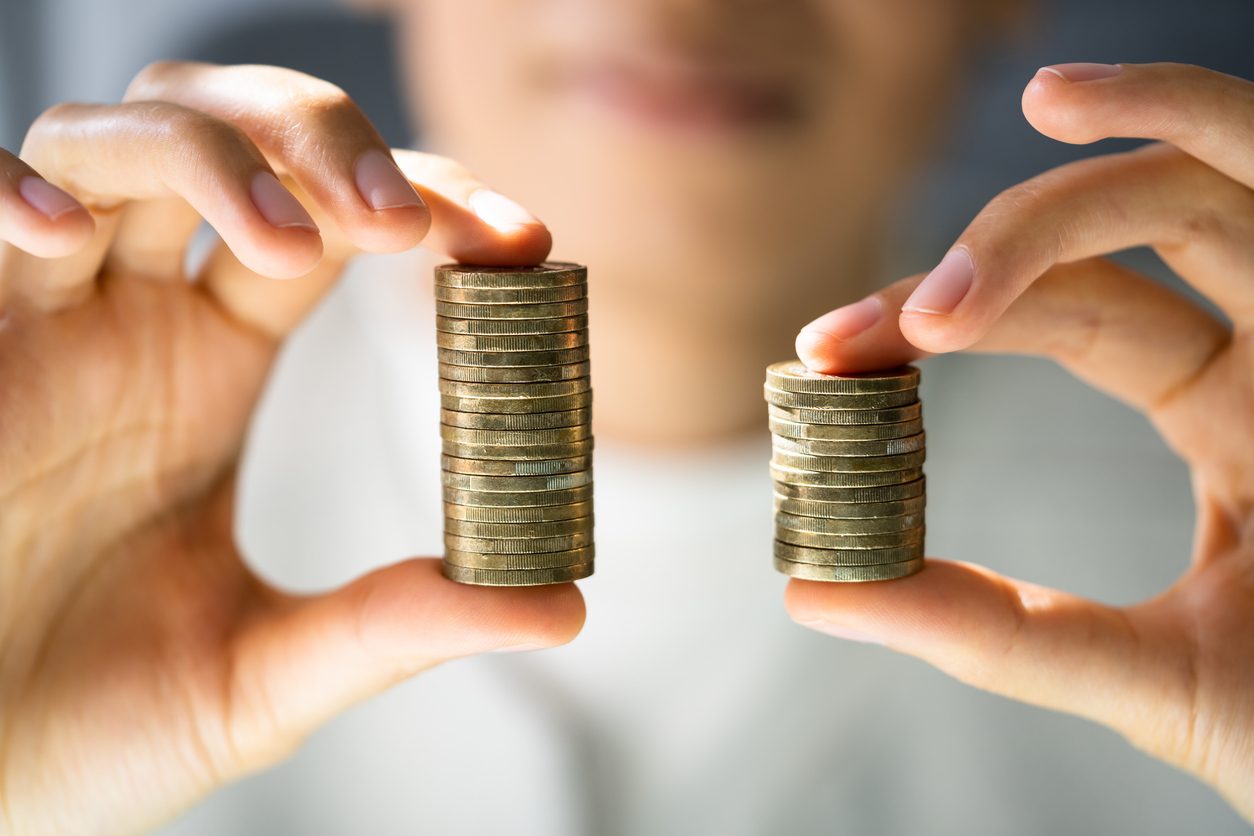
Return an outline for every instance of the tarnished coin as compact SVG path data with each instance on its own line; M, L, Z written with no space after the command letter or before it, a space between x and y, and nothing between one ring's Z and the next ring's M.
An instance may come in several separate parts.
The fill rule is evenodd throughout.
M549 552L519 553L508 552L488 553L456 549L449 547L445 549L444 560L446 564L464 568L498 570L514 570L519 571L552 569L591 563L594 557L594 550L590 545L566 550L558 550ZM528 542L526 541L501 541L506 542Z
M521 445L467 443L445 440L442 445L443 454L460 458L470 458L522 460L560 459L591 454L594 440L590 437L582 440L566 443Z
M850 473L848 472L903 471L921 467L925 460L926 450L918 450L913 452L887 456L820 456L790 453L774 447L772 458L774 464L783 467L807 471Z
M520 506L565 505L575 503L585 503L592 499L593 492L592 486L588 485L564 490L538 490L513 492L465 490L444 485L442 489L442 497L445 502L460 505L475 505L511 507Z
M587 377L590 373L590 364L586 361L569 364L540 366L486 368L473 366L463 366L441 363L439 369L440 379L474 382L511 383L558 381Z
M833 409L816 409L781 407L768 403L768 411L770 416L794 422L819 424L850 425L886 424L918 420L922 416L922 402L916 402L905 406L882 409L849 410Z
M776 493L774 497L774 507L778 514L833 520L909 517L922 515L927 499L921 494L905 499L876 502L850 501L842 502L820 501L791 498Z
M590 378L585 377L570 380L527 383L496 383L441 380L439 384L439 391L444 394L466 397L549 397L575 394L591 390Z
M796 530L782 527L777 524L775 530L776 541L826 551L838 551L842 553L850 553L866 550L886 550L896 548L902 548L923 542L924 531L921 526L901 531L875 534L855 535L835 534Z
M584 408L564 411L541 413L519 413L509 414L467 413L441 409L441 422L451 428L473 429L483 431L512 431L567 428L579 426L583 433L574 438L586 438L590 433L591 409ZM482 443L495 443L491 436L483 436L476 439Z
M567 349L588 345L588 333L586 329L579 331L544 334L462 334L437 332L437 346L468 351L505 352L527 351L528 352Z
M775 525L779 528L823 534L852 535L882 534L909 530L923 525L924 517L922 513L904 514L893 516L846 518L830 518L796 515L778 511L775 516Z
M547 460L517 461L490 459L463 459L447 456L442 456L442 467L448 472L478 475L513 476L533 476L577 472L590 469L592 465L592 456L584 456Z
M592 394L590 390L569 395L563 395L551 397L461 397L453 395L440 395L441 409L456 411L497 414L524 414L565 411L590 407L592 400Z
M456 349L438 348L437 352L440 361L447 364L468 366L497 367L560 365L587 361L589 357L588 345L573 348L549 351L513 351L501 352L465 351Z
M443 471L441 475L442 484L455 489L485 492L503 492L548 491L562 490L590 485L593 481L593 472L588 470L571 473L565 473L541 476L484 476Z
M498 506L468 505L446 502L443 506L446 520L458 520L486 524L533 524L591 518L594 504L590 501L579 501L565 504L538 506Z
M461 444L473 444L499 446L561 445L586 440L591 437L591 428L586 424L576 426L536 429L510 430L482 429L444 426L440 428L441 437L445 440ZM553 458L569 458L569 456L558 456Z
M774 553L777 558L794 562L836 566L855 566L878 565L917 559L924 557L922 541L917 541L901 546L878 548L856 549L810 547L789 543L776 539L774 543Z
M521 570L499 570L470 568L453 565L445 561L442 566L442 572L446 578L464 584L490 586L515 586L546 585L571 582L589 577L594 571L594 564L590 562L572 566L547 569Z
M571 332L586 329L588 325L588 319L586 313L577 316L556 318L534 319L461 319L437 315L437 332L459 334L505 335L510 334L542 334Z
M804 408L822 410L860 410L894 408L917 402L917 391L913 389L893 392L854 394L822 394L789 392L764 386L765 399L770 404L781 407L792 408Z
M586 297L586 286L581 284L553 287L531 288L502 288L498 289L478 288L458 288L436 284L435 289L435 297L437 301L463 304L490 305L529 304L547 304L571 301Z
M779 497L807 502L866 503L892 502L925 495L926 482L920 470L911 472L915 474L913 480L878 486L840 486L805 484L792 484L777 480L774 485L775 494Z
M890 580L915 574L924 568L925 562L922 557L900 562L871 565L853 566L823 565L790 561L775 557L775 568L781 573L801 579L830 582L865 582Z
M447 517L444 522L445 533L460 536L482 538L538 538L579 533L587 533L593 530L594 521L592 516L558 520L530 522L480 522Z
M496 305L488 304L467 304L436 300L436 313L442 316L465 319L548 319L569 317L587 313L588 303L586 297L570 301L535 304Z
M771 476L782 484L777 486L777 492L783 492L782 487L786 485L819 487L864 488L883 486L895 486L922 478L922 468L894 471L845 472L834 472L801 470L772 463L770 467Z
M587 270L583 266L561 262L546 262L536 266L504 267L451 264L440 265L435 268L435 284L448 287L483 288L539 288L581 284L587 281Z
M803 393L808 392L823 394L844 394L890 392L917 388L920 379L918 369L910 366L880 371L852 374L830 375L814 372L796 359L773 364L767 368L766 377L767 385L780 390Z
M923 429L922 420L916 420L885 424L846 425L801 423L771 416L769 420L770 431L776 436L800 440L805 439L835 441L876 441L907 437L921 433Z
M531 538L479 538L462 536L446 532L443 539L448 552L467 552L481 555L536 554L581 550L591 544L591 531L583 531L569 534ZM584 554L575 559L571 559L571 563L584 562L592 555ZM485 565L481 568L525 568L521 567L490 566Z
M802 455L862 457L896 456L923 450L925 446L925 435L921 433L912 436L872 441L861 441L797 439L776 436L773 440L773 450Z

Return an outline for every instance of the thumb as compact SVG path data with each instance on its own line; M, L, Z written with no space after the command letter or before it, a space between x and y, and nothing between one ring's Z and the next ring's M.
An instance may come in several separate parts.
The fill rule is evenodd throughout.
M308 598L278 597L265 613L243 628L236 643L230 697L232 738L244 760L260 765L279 759L308 733L347 707L440 662L484 652L535 649L568 643L580 630L586 617L582 595L574 585L503 588L474 587L444 579L437 559L412 559L377 570L335 591Z
M841 637L879 643L921 659L968 684L1032 704L1076 714L1108 725L1136 740L1158 730L1164 705L1187 705L1187 648L1178 647L1157 602L1123 610L1005 577L969 564L930 560L922 572L903 579L871 584L832 584L792 579L785 595L790 617L807 627Z

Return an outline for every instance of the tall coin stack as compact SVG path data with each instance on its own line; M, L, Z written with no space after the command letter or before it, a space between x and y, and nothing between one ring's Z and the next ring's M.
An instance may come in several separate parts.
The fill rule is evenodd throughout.
M776 569L790 576L820 581L847 582L886 580L913 574L923 568L925 484L922 467L926 455L921 406L917 393L920 372L914 367L854 375L826 375L813 372L797 361L785 361L768 366L765 387L773 449L770 469L774 483L775 530L774 559Z
M533 267L479 267L446 264L435 269L435 285L440 386L445 550L443 572L451 580L475 585L522 586L568 582L590 576L594 569L591 398L587 314L587 270L575 264L548 263Z

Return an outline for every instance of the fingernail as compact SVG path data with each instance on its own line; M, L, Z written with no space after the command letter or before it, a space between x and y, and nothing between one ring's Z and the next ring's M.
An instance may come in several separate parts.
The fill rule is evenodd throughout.
M1037 73L1045 72L1053 74L1069 82L1080 82L1104 79L1112 77L1120 73L1123 66L1099 63L1068 63L1043 67Z
M389 155L377 149L370 149L362 154L355 163L354 176L357 189L363 200L373 211L425 205L422 199Z
M902 310L938 315L947 315L953 312L969 290L974 277L974 265L970 254L965 247L954 247L923 280L903 305Z
M521 652L545 649L549 646L536 643L519 643L521 644L511 645L497 648L492 652L503 653Z
M824 620L812 620L799 623L808 628L838 638L868 644L881 645L885 644L883 640L869 634L841 625Z
M66 192L41 178L27 175L18 184L19 194L30 206L51 220L54 220L72 211L83 208L79 202Z
M540 224L538 220L519 204L499 193L487 188L481 188L469 195L468 204L473 212L488 224L499 230L506 230L524 226Z
M259 171L253 179L250 188L250 194L256 208L271 225L281 229L300 228L317 233L318 228L311 217L301 204L279 181L273 174L267 171Z

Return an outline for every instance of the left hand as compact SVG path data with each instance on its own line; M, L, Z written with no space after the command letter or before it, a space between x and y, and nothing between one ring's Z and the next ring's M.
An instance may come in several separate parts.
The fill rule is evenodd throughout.
M1105 723L1147 751L1198 776L1219 790L1246 818L1254 822L1254 340L1254 83L1188 65L1061 65L1040 70L1024 90L1023 109L1034 128L1070 144L1121 136L1163 140L1134 151L1068 164L1002 193L979 214L933 273L903 280L866 299L824 315L800 332L797 352L811 368L831 372L891 366L934 353L965 350L1049 356L1092 385L1143 411L1191 468L1199 516L1191 565L1169 590L1135 607L1111 607L998 575L974 565L931 560L918 575L887 583L850 585L791 580L785 599L792 618L815 629L882 642L983 689ZM1163 287L1097 256L1149 244L1168 265L1224 311L1232 327Z

